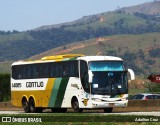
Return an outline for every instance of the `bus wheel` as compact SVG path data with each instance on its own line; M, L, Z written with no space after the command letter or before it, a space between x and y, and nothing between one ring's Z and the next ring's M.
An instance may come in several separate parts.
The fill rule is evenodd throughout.
M76 97L72 99L72 107L74 110L74 112L78 112L79 113L83 112L83 109L79 108L79 103Z
M30 98L29 103L30 111L31 113L35 113L36 112L35 103L34 99L32 98Z
M29 113L30 111L29 103L28 103L26 98L22 99L22 106L24 110L25 113Z
M105 108L103 109L105 113L111 113L113 109L114 108Z

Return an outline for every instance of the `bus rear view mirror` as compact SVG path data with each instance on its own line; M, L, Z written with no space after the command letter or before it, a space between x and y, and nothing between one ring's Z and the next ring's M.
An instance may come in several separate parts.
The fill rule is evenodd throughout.
M130 80L135 80L135 74L132 69L128 69L128 71L130 74Z
M89 70L88 73L88 78L89 76L88 81L90 83L92 83L93 78L93 74L92 71Z

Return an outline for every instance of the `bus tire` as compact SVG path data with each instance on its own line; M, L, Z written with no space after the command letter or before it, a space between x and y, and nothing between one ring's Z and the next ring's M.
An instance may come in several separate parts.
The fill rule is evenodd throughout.
M114 108L105 108L103 109L105 113L111 113L113 109Z
M29 103L28 103L26 98L23 98L22 101L22 106L24 110L25 113L29 113L30 111Z
M30 112L33 113L35 113L36 112L35 103L34 99L32 98L30 98L29 101Z
M83 109L79 108L79 103L77 98L75 97L74 96L71 103L72 105L73 110L74 108L74 112L81 113L83 112Z

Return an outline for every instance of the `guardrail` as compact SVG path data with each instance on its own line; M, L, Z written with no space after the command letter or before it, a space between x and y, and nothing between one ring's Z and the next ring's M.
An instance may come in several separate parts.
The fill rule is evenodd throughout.
M150 111L160 111L160 100L129 100L128 105L127 107L123 108L117 108L115 107L113 111L116 112L120 112L118 111L123 112L135 112L133 111L137 112L142 111L147 111L145 112Z
M18 110L24 110L22 108L11 106L13 105L9 102L0 102L0 110L2 111L3 109L3 111L7 110L11 111Z

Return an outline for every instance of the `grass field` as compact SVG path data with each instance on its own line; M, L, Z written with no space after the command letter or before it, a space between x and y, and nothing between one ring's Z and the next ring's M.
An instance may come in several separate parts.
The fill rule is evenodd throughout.
M116 124L125 125L123 124L128 125L144 124L142 125L149 124L158 124L158 122L148 122L149 121L147 120L151 121L150 118L160 120L158 116L150 116L124 115L119 115L101 114L88 114L70 113L63 113L51 114L53 113L47 114L43 114L27 114L9 115L0 115L1 119L5 120L4 116L5 117L7 117L11 118L12 123L8 123L11 124L18 124L16 123L23 124L18 122L24 122L23 125L28 124L28 122L32 122L29 124L51 124L68 125L76 125L74 124L80 125L78 124L85 125L95 125L99 124L100 125L111 124L111 125L113 124L118 125ZM142 119L142 121L147 121L147 122L137 122L135 121L139 119ZM33 123L32 121L37 121L37 123Z

